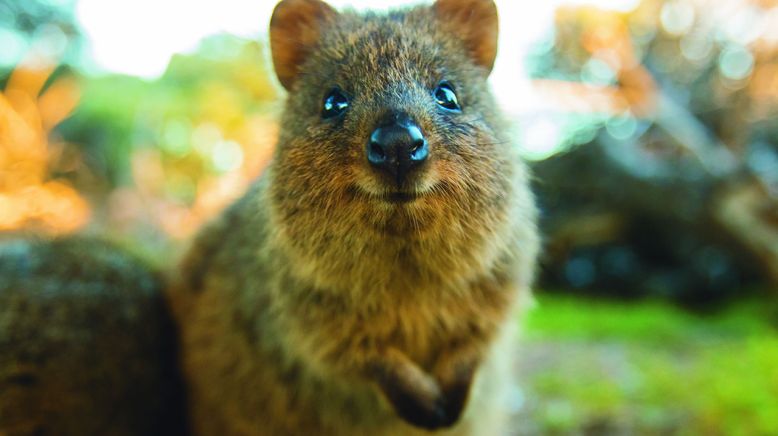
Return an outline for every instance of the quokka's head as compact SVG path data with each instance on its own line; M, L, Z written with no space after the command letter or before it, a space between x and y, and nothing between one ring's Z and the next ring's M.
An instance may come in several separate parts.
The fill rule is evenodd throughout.
M496 58L498 15L493 0L438 0L434 4L384 14L339 12L320 0L283 0L276 6L270 25L270 38L274 68L281 83L289 92L281 127L281 135L273 169L277 200L293 201L302 208L369 210L372 217L407 216L417 227L436 210L448 208L494 210L494 204L505 201L515 158L504 136L495 103L486 82Z

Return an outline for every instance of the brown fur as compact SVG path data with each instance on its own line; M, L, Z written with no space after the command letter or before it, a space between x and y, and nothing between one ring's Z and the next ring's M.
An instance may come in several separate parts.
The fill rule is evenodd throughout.
M283 0L276 9L270 28L273 57L280 82L289 89L278 148L269 169L236 205L201 233L186 259L175 297L195 432L202 435L385 435L425 433L422 429L440 429L452 434L499 434L504 417L501 390L508 383L509 334L518 299L529 292L537 249L534 202L527 186L527 171L516 155L486 82L496 49L496 14L492 0L440 0L432 7L418 7L385 15L338 12L317 0ZM417 199L400 205L386 200L392 184L368 165L364 146L379 117L392 110L404 110L418 123L430 144L430 159L408 184ZM337 85L353 98L343 119L321 120L321 102L328 90ZM439 81L453 82L463 109L461 114L443 113L430 94Z
M15 239L0 245L0 436L39 435L69 435L78 436L101 435L175 435L184 433L181 389L176 362L175 331L163 297L162 283L146 265L105 241L77 237L51 241L29 239Z

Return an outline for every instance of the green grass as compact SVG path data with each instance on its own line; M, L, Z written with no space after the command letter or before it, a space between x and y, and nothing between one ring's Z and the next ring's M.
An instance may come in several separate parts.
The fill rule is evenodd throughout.
M662 302L617 303L562 297L540 296L537 307L525 318L525 351L521 365L528 402L526 414L543 433L572 433L589 432L594 434L627 433L647 434L762 435L778 434L778 339L776 302L754 301L737 304L721 312L705 315L693 314Z
M692 337L723 339L728 337L738 339L746 336L775 335L778 321L778 302L749 301L740 303L716 313L694 314L667 303L658 301L636 302L618 302L543 295L537 299L536 308L528 314L526 327L528 334L571 339L633 341L649 342L665 344L669 342L684 344Z

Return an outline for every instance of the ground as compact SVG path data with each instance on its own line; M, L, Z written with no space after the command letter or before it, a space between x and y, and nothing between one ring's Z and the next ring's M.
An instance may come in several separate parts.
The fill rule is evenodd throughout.
M778 301L765 299L738 303L711 313L695 314L661 302L607 302L568 297L540 295L536 308L525 318L522 345L517 361L522 387L515 397L518 410L515 428L518 435L551 434L621 435L626 434L755 435L778 435Z

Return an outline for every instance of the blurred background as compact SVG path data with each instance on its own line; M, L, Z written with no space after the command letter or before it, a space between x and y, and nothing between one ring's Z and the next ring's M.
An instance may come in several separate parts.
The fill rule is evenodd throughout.
M718 434L769 435L778 431L778 26L778 0L558 0L531 2L497 1L501 14L501 48L491 85L507 114L515 121L515 141L534 169L546 244L535 307L524 321L524 346L517 362L523 385L515 396L517 434ZM203 222L229 204L264 167L272 153L283 96L268 60L266 27L274 2L228 0L206 4L177 0L0 0L0 234L22 230L56 235L82 231L109 234L162 263L178 252ZM386 8L414 1L331 1L337 7Z

